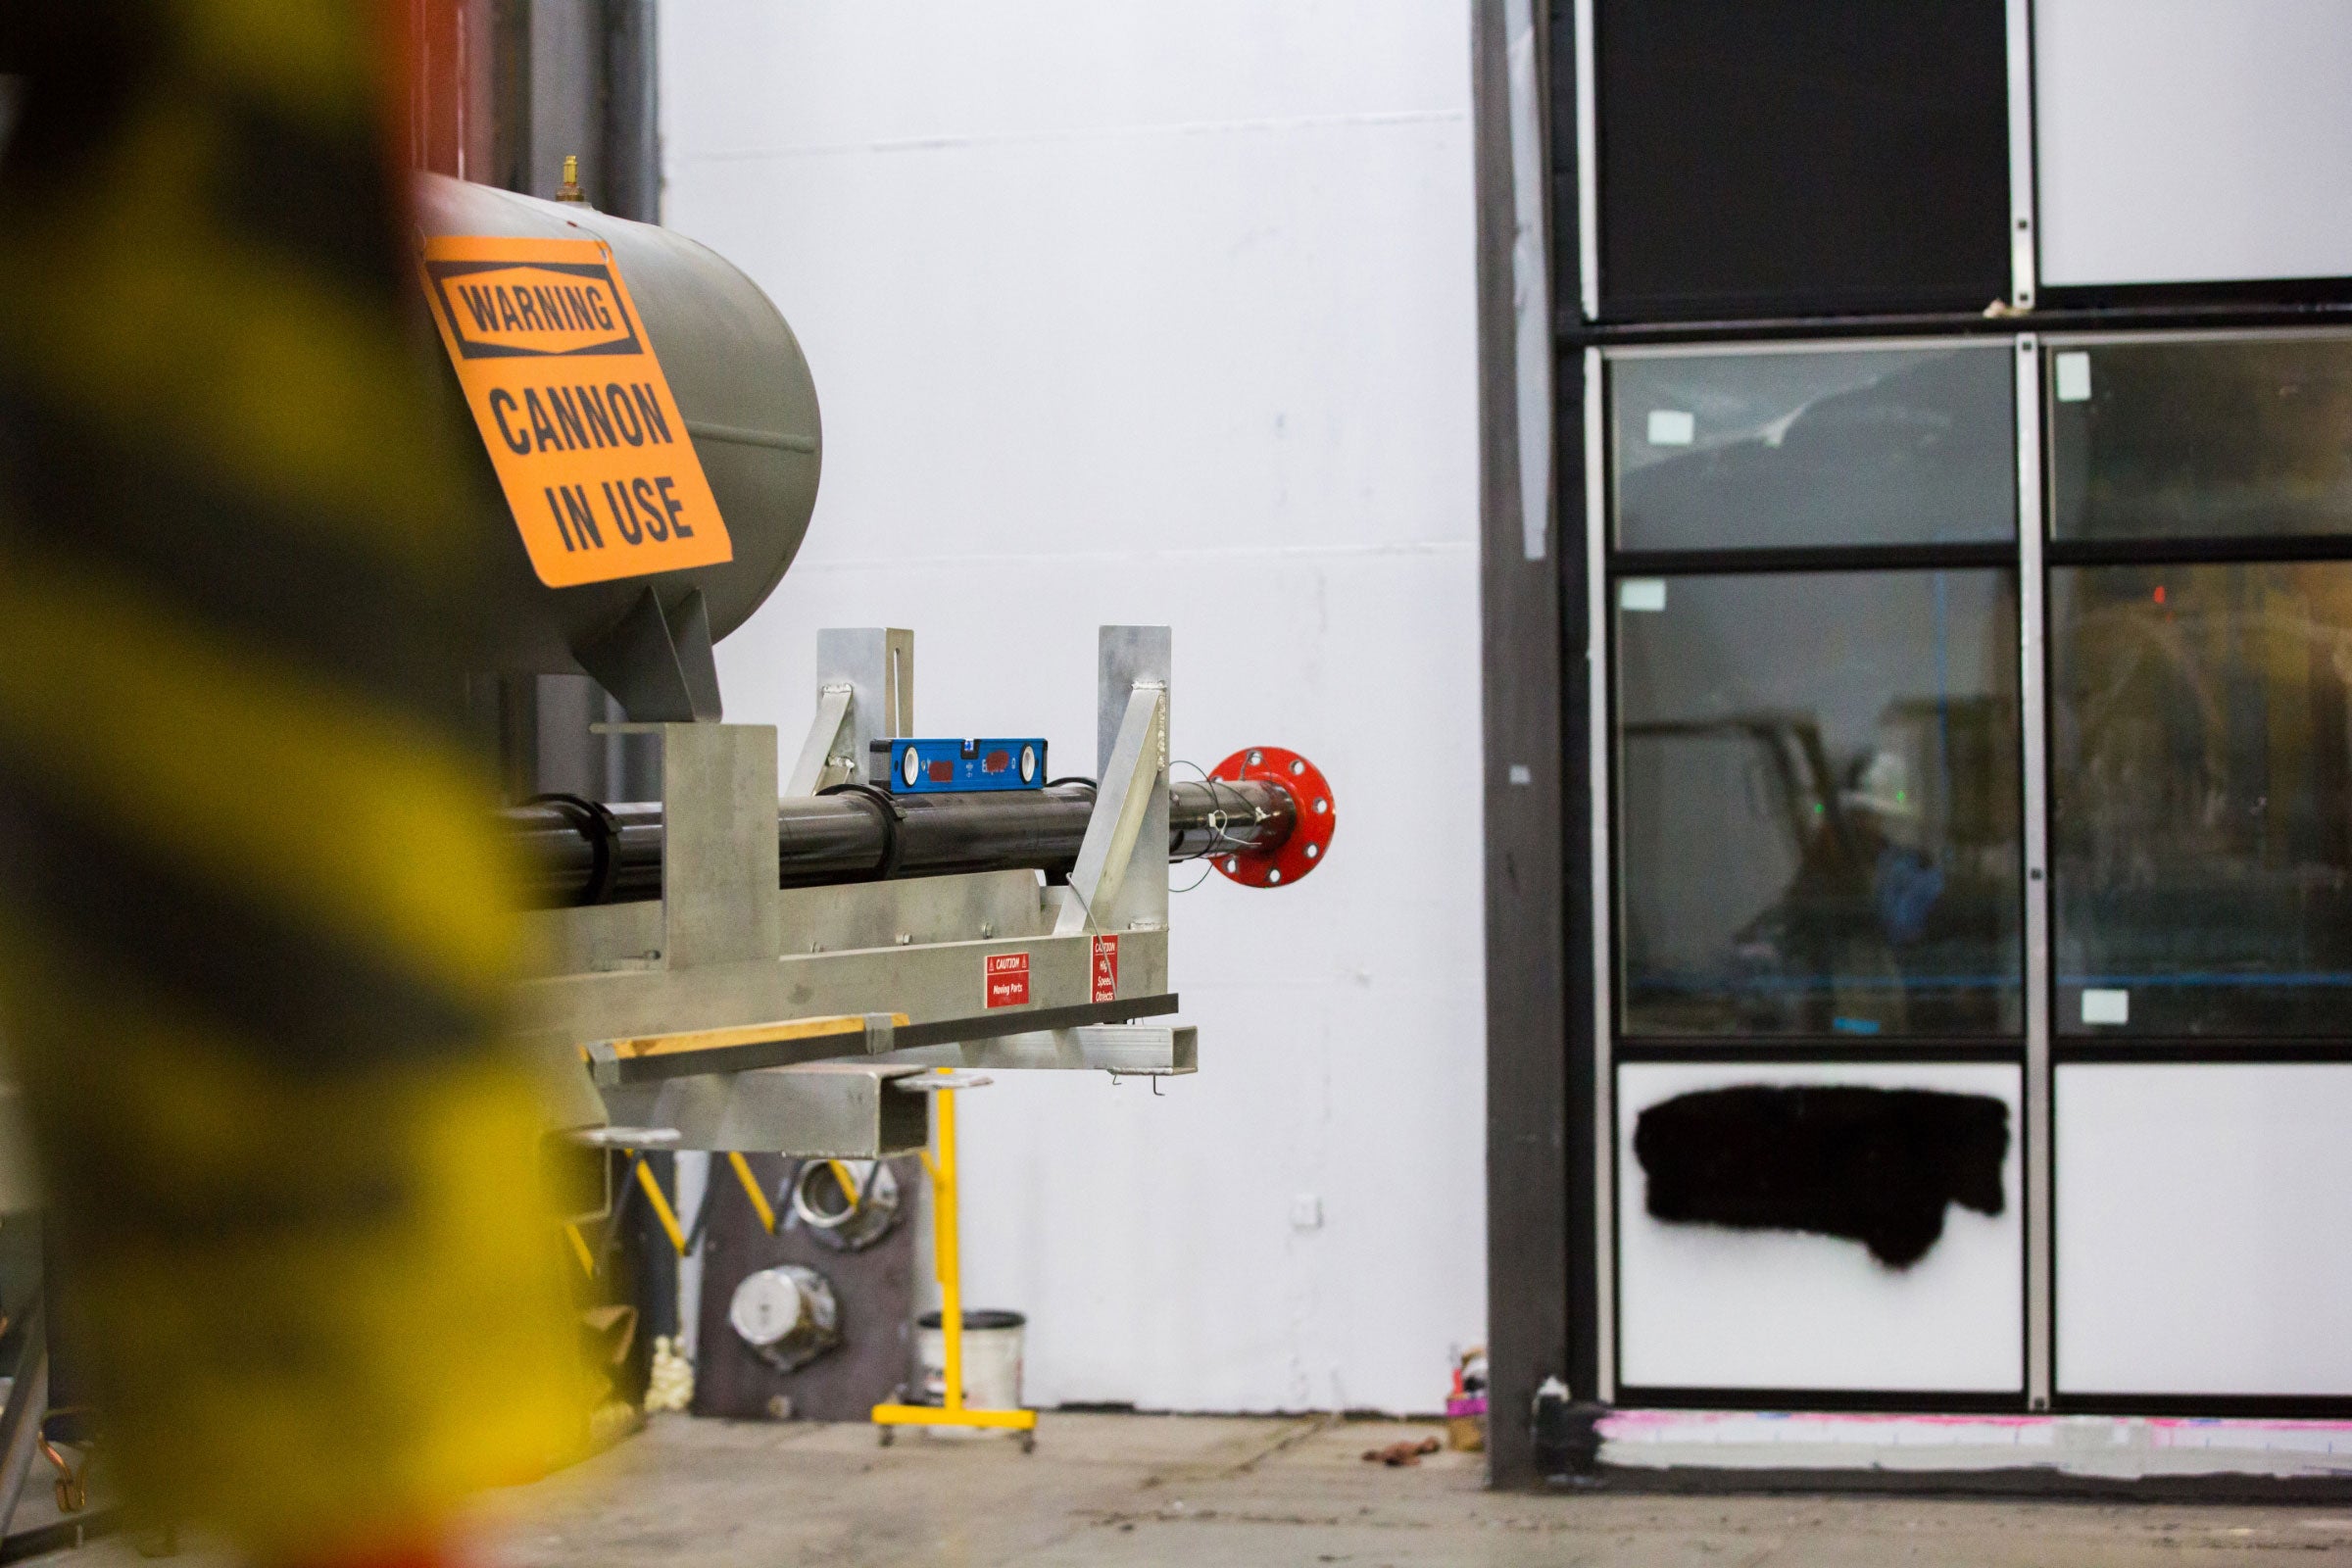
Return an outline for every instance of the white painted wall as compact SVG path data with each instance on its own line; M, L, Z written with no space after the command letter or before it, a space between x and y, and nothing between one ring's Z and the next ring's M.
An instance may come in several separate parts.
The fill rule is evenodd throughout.
M1201 1032L1202 1073L1166 1091L1091 1077L1011 1076L964 1101L967 1300L1030 1313L1030 1397L1198 1409L1437 1406L1450 1346L1484 1338L1483 1127L1473 214L1467 8L1462 0L671 0L662 8L667 221L743 266L782 307L806 345L825 411L825 479L808 547L776 597L719 655L730 719L781 724L792 747L809 715L816 627L889 622L917 629L917 727L929 733L1047 733L1059 771L1093 772L1095 628L1120 620L1175 627L1175 751L1205 765L1254 741L1296 745L1330 772L1343 817L1331 861L1294 891L1250 893L1216 879L1176 903L1174 979ZM1321 1228L1293 1228L1294 1199L1320 1199Z

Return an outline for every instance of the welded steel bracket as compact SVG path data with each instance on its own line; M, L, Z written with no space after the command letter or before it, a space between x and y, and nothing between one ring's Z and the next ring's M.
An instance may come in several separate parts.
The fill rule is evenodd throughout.
M1087 931L1103 934L1165 929L1167 918L1168 755L1171 637L1167 627L1105 626L1100 631L1098 723L1100 776L1095 808L1054 924L1057 936ZM1153 847L1139 859L1138 845Z
M634 722L716 722L722 711L707 601L698 588L666 608L649 585L618 623L600 638L573 650L578 662L617 701Z
M847 684L832 684L820 688L818 711L782 792L787 797L810 797L831 786L854 778L854 745L846 741L845 733L854 704L854 689Z
M784 789L788 796L810 796L839 783L873 783L869 768L870 748L875 741L904 737L912 733L913 633L906 628L820 628L817 647L818 710Z
M1139 685L1133 689L1122 724L1098 791L1093 811L1068 886L1069 897L1056 919L1056 934L1118 929L1099 915L1112 910L1134 860L1141 830L1165 765L1165 690L1156 686Z

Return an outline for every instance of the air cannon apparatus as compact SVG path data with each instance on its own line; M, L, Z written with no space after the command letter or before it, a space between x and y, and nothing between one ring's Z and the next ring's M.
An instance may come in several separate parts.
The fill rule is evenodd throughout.
M419 185L419 284L508 508L493 545L500 671L589 674L662 749L662 800L622 804L546 796L502 813L526 868L541 974L524 987L521 1024L564 1085L571 1124L670 1147L868 1159L920 1146L925 1106L911 1080L936 1068L1089 1068L1149 1077L1195 1071L1196 1032L1176 1021L1167 958L1170 862L1205 858L1225 878L1261 889L1294 885L1322 863L1337 824L1329 781L1302 756L1272 746L1244 747L1197 780L1170 781L1171 640L1167 627L1104 626L1099 638L1097 746L1090 777L1053 778L1042 736L937 739L913 731L913 635L891 627L819 630L814 718L785 770L773 727L724 723L712 647L755 612L791 566L814 508L823 442L814 385L792 329L754 282L706 248L664 229L429 175Z

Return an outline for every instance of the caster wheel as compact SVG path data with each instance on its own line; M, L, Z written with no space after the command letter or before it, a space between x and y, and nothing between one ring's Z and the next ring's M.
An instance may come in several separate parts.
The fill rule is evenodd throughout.
M878 1446L882 1447L891 1447L895 1441L895 1428L885 1425L878 1428Z
M1020 1436L1020 1448L1023 1454L1033 1454L1036 1448L1036 1436L1034 1431L1024 1431Z

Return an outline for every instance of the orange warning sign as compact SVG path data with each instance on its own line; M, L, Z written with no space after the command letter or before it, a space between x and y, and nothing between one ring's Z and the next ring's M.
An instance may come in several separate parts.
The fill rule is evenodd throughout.
M732 559L731 542L672 394L610 254L598 241L472 237L427 238L421 259L424 292L538 577L549 586L561 587L721 563Z

